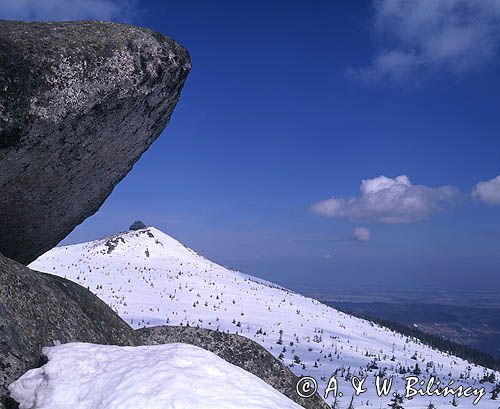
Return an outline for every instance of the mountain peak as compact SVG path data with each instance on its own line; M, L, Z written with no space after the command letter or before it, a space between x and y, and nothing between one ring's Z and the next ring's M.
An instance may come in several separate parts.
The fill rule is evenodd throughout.
M132 229L96 240L90 242L59 247L55 248L47 254L54 256L64 255L65 260L76 257L75 261L83 257L87 259L95 258L102 259L103 262L108 263L130 258L144 261L153 259L160 260L168 264L172 259L181 260L185 263L200 263L211 266L212 262L206 259L171 236L152 226L146 226L139 229ZM43 255L37 261L44 260L47 255ZM39 264L34 261L33 265Z

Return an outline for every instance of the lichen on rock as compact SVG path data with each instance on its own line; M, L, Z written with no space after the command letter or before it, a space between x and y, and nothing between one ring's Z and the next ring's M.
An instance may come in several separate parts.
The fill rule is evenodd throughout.
M133 165L165 128L176 104L191 65L187 51L174 41L150 30L122 24L92 21L37 23L0 21L0 252L26 265L54 246L86 218L96 212L118 182L129 172Z

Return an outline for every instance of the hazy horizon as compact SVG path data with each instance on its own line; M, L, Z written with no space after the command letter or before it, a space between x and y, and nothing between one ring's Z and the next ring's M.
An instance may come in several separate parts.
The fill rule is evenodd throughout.
M389 0L352 2L217 2L191 1L171 3L144 1L5 2L0 0L0 18L49 20L89 18L123 21L157 30L177 40L189 50L194 64L168 127L114 191L97 214L88 219L67 238L66 242L86 241L125 229L135 218L154 225L217 262L282 283L301 283L327 287L365 285L392 287L500 288L500 119L497 111L500 101L499 53L500 39L500 9L489 2L472 1L407 3Z

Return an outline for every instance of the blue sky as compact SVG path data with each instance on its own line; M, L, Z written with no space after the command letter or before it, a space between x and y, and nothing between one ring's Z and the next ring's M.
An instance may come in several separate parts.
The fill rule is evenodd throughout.
M377 286L405 289L423 285L445 288L500 288L500 177L500 121L499 47L500 43L500 3L490 0L451 0L412 2L397 0L346 2L322 1L183 2L157 1L125 2L100 0L0 2L1 18L38 19L98 18L129 22L156 30L176 39L189 50L194 64L170 124L94 217L89 218L66 239L66 243L85 241L126 229L133 220L140 219L167 232L217 262L294 287L323 288Z

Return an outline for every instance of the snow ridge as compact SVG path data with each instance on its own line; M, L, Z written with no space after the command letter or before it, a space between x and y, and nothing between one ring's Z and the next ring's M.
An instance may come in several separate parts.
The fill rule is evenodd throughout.
M459 358L433 349L415 340L369 322L343 313L311 299L276 285L236 271L232 271L210 261L154 227L122 233L105 239L75 245L53 248L29 266L33 269L63 276L88 288L109 305L128 323L135 328L160 325L188 325L238 334L255 340L291 368L296 375L313 376L318 382L321 395L330 377L335 374L339 382L339 390L345 395L339 399L341 406L347 407L353 393L350 380L354 376L367 376L365 386L368 391L354 398L355 405L376 408L387 406L392 396L377 397L374 386L375 376L394 377L393 391L404 392L404 378L417 373L424 381L433 375L445 386L452 379L457 384L485 387L488 394L493 385L479 382L489 371ZM451 405L452 395L445 397L419 397L405 401L405 408L425 408L431 400L438 408ZM482 408L498 408L486 395L478 405ZM458 398L460 407L473 408L473 398Z

